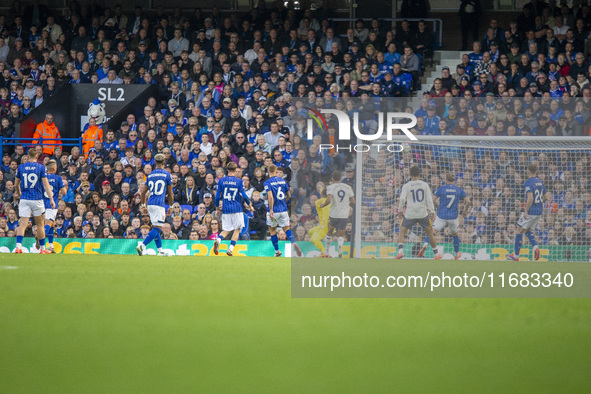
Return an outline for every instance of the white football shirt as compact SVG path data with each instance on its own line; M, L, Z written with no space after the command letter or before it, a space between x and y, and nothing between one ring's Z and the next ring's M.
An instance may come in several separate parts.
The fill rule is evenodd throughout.
M353 190L349 185L342 183L335 183L327 186L327 195L333 195L329 214L329 218L341 219L345 219L349 217L350 211L350 198L354 196Z
M429 186L426 182L419 180L414 180L406 183L402 188L399 203L399 211L401 214L406 206L406 210L403 216L407 219L421 219L427 217L429 213L435 213L431 190Z

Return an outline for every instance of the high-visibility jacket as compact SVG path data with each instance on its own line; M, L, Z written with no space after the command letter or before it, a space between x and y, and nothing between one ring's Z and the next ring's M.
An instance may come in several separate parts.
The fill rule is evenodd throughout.
M53 155L55 150L56 146L62 147L61 142L61 136L55 122L50 125L45 121L37 125L33 138L33 144L37 144L41 143L41 138L43 141L43 153L46 154ZM44 145L46 144L58 144L56 145Z
M102 142L103 138L103 131L101 126L96 125L94 126L90 126L83 132L82 137L83 149L83 153L86 159L88 157L88 153L90 148L94 147L96 141L98 140Z

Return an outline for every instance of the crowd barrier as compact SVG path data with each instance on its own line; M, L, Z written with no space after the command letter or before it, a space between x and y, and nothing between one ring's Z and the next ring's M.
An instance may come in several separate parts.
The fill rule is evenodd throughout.
M63 238L54 240L54 249L59 254L103 254L136 255L135 247L139 244L137 239L97 239ZM591 261L591 250L586 246L562 245L544 245L540 247L541 255L540 261L576 261L587 262ZM163 240L163 249L173 256L214 256L213 249L213 241L207 241ZM500 244L462 245L462 259L469 260L505 260L505 255L513 251L513 245ZM234 248L234 256L259 257L270 257L274 255L273 244L269 241L239 241ZM361 258L395 258L397 251L394 245L386 243L379 243L363 242L361 249ZM318 257L320 253L316 247L309 242L298 242L304 257ZM15 249L16 238L0 238L0 253L10 253ZM34 238L26 238L23 242L23 253L38 253ZM279 245L284 257L294 257L289 242L281 241ZM532 253L530 247L522 247L520 261L530 261ZM445 259L453 259L453 244L443 244ZM407 243L404 248L406 256L414 255L413 250L419 244ZM153 242L148 248L146 254L155 256L156 252ZM225 242L220 247L220 254L224 257L229 242ZM345 258L349 257L350 245L345 243L343 250ZM424 258L433 258L432 252L429 247ZM336 242L331 247L331 253L335 254Z

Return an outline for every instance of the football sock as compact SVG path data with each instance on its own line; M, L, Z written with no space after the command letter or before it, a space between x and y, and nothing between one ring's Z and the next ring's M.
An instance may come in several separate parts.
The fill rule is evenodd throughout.
M157 232L155 228L152 228L152 229L148 234L144 240L143 242L144 246L146 246L157 236Z
M236 241L232 240L231 241L229 248L228 246L228 251L232 252L235 245L236 245Z
M459 252L460 244L459 236L457 235L453 237L453 244L454 252L457 253Z
M22 246L23 236L17 235L16 238L16 247L20 247L19 248Z
M295 239L291 230L292 229L288 229L286 232L286 234L287 238L291 241L290 242L294 243L295 241Z
M39 239L40 250L44 250L45 248L45 238L41 238L43 239Z
M327 253L330 248L330 246L332 242L332 238L331 236L327 236L325 239L325 249Z
M321 254L324 254L326 249L322 242L322 238L321 238L314 233L311 238L310 240L314 246L315 246L320 250Z
M339 237L337 238L338 244L338 246L342 247L344 243L344 239L343 237Z
M53 234L54 228L48 225L45 225L45 229L46 237L48 241L48 245L49 247L53 247L53 243L54 233Z
M278 238L277 234L273 234L275 235L271 235L271 240L274 247L275 251L278 251L279 249Z
M429 241L429 236L427 236L424 242L424 246L426 246L431 243Z
M156 230L156 234L154 238L154 241L156 245L158 251L162 251L162 245L161 230L157 228L152 229L155 230Z
M533 248L536 248L537 246L537 242L534 235L531 231L528 231L526 234Z
M514 254L515 256L519 256L523 235L521 234L517 234L515 239Z

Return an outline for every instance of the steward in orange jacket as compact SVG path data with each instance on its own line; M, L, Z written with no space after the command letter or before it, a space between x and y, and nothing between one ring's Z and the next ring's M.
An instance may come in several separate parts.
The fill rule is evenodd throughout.
M94 147L96 140L103 141L103 130L101 126L96 125L96 118L89 118L89 124L87 129L83 131L82 137L83 149L84 158L88 158L88 153L90 149Z
M53 121L53 115L49 113L45 115L45 121L37 125L35 132L33 136L33 144L40 144L42 138L43 142L43 154L53 155L56 147L57 146L63 147L62 146L61 136L57 127ZM56 145L44 145L46 144L58 144Z

